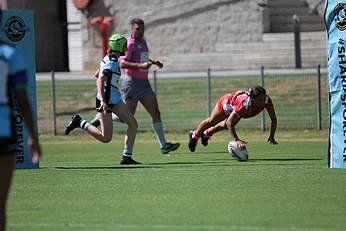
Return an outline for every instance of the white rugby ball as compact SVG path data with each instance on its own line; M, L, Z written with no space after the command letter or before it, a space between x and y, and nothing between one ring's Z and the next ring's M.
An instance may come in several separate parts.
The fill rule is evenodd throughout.
M231 154L233 158L237 159L239 161L247 161L249 156L249 154L246 148L244 149L239 149L237 146L237 142L235 141L230 141L228 144L228 150L230 154Z

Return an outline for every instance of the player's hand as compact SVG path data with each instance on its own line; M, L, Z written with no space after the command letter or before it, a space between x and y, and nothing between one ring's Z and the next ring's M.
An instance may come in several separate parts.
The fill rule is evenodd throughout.
M153 63L149 60L150 61L145 62L140 65L143 66L139 69L149 69Z
M277 145L278 144L275 139L276 138L270 137L269 137L267 141L269 143L273 145Z
M237 147L242 150L244 150L246 147L247 142L239 139L237 141L236 139L237 145Z
M35 164L39 162L41 158L42 152L41 154L41 149L37 139L34 139L31 137L28 138L28 143L32 156L32 162Z
M106 113L108 110L108 104L106 102L102 101L101 102L101 106L103 113Z
M161 69L163 67L163 63L161 61L157 60L155 60L149 59L149 61L153 64L157 66Z

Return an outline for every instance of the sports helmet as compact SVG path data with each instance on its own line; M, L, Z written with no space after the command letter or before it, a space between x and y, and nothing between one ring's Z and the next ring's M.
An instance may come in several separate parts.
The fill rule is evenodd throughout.
M119 34L113 34L109 39L108 45L110 50L115 51L119 51L117 52L123 53L125 51L124 47L127 42L127 40L123 35Z

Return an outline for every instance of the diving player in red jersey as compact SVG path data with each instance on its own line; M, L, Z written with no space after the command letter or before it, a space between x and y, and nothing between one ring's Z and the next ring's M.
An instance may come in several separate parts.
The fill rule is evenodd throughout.
M199 123L196 130L189 132L189 141L188 146L190 151L194 153L199 137L204 146L208 146L208 139L215 133L227 129L232 137L237 143L238 148L244 149L247 143L246 141L240 139L235 131L235 127L242 118L250 118L255 116L266 109L271 119L271 125L270 134L268 140L269 144L278 144L274 138L277 125L277 120L275 110L271 98L266 94L266 90L262 86L257 86L247 91L239 91L223 95L217 102L209 117Z

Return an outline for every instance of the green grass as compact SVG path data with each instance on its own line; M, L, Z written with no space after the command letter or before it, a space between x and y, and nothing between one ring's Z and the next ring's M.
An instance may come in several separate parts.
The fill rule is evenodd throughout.
M265 142L267 133L239 131L239 135L249 142L250 161L241 163L232 159L226 151L228 136L226 132L215 135L207 149L199 144L194 154L188 152L186 145L186 134L178 133L167 133L168 139L180 141L183 145L178 151L170 155L161 155L153 133L138 133L135 149L135 159L144 163L139 166L125 167L118 164L122 147L122 136L117 135L110 144L101 144L84 135L72 134L71 138L61 137L43 137L44 157L38 170L16 170L8 205L8 215L9 231L32 231L91 230L95 231L136 230L145 231L162 230L167 231L188 230L213 230L268 231L279 230L330 231L345 230L344 214L346 210L345 183L346 171L339 169L328 169L326 157L327 147L327 131L317 132L308 131L278 132L277 138L279 146L271 146Z

